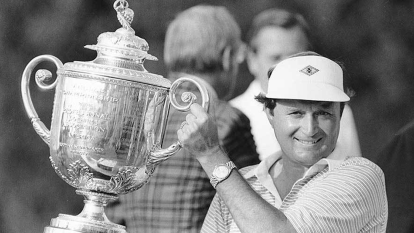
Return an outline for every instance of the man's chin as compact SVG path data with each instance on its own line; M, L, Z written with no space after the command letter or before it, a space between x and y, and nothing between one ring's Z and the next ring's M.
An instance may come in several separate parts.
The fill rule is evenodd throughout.
M316 150L297 150L296 153L299 158L301 158L302 161L306 161L306 165L307 164L311 166L320 160L327 157L330 153L328 151L326 146L324 146L320 149Z

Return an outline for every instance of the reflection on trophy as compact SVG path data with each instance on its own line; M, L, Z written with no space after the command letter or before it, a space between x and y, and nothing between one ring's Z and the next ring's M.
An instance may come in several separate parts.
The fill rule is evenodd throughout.
M117 198L117 195L131 192L138 189L148 182L157 165L172 155L180 149L179 141L164 149L161 148L170 105L182 111L188 111L196 96L188 92L182 94L180 104L176 99L176 89L183 82L192 82L200 89L203 107L208 109L209 99L207 89L195 78L181 78L172 83L159 75L150 73L142 66L145 60L157 60L154 56L147 53L149 46L145 40L136 36L130 25L134 15L125 0L118 0L113 4L122 27L114 32L107 32L99 35L97 44L84 47L97 51L97 56L94 61L82 62L77 61L64 64L56 57L49 55L39 56L30 61L23 73L21 86L24 106L35 130L50 148L50 161L57 174L66 182L77 189L76 193L85 196L85 205L83 211L76 216L62 214L51 220L50 226L45 227L44 232L107 232L115 233L126 232L125 227L108 221L103 209L107 203ZM39 69L35 74L35 81L41 89L55 89L55 95L51 126L49 130L38 117L30 97L29 81L36 66L43 61L53 62L57 68L57 79L51 84L45 84L52 76L51 71Z

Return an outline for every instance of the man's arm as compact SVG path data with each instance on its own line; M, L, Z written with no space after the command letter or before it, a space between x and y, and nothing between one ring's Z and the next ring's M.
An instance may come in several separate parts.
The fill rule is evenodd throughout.
M296 232L293 227L282 212L261 198L249 185L240 174L237 170L233 170L228 178L217 185L216 189L221 198L229 209L237 225L242 232ZM187 124L177 132L179 140L185 149L189 150L191 154L194 154L206 173L210 178L215 166L231 161L219 145L218 140L216 124L198 104L191 105L191 114L188 114L186 118Z

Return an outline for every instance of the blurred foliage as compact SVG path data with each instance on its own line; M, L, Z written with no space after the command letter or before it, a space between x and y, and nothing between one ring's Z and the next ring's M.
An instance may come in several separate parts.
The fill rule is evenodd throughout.
M303 14L308 20L312 29L317 52L344 63L347 68L346 84L357 93L351 103L357 124L364 156L373 160L383 145L388 142L396 131L414 117L414 19L414 1L394 0L309 0L305 1L295 0L239 0L207 1L185 0L180 1L168 0L128 1L135 14L133 25L137 35L147 40L150 46L150 53L158 57L158 62L148 61L144 64L150 72L165 75L165 68L162 61L163 41L165 30L168 23L179 11L200 3L226 6L234 15L245 33L253 16L262 10L277 6L294 10ZM36 56L43 54L52 54L61 59L63 63L77 60L84 61L91 60L96 56L95 51L86 50L83 46L96 43L97 36L102 32L113 31L120 27L113 9L113 1L105 0L33 0L29 1L17 0L4 0L0 9L0 94L1 109L0 172L0 232L16 233L31 232L41 232L58 213L73 214L79 213L83 204L81 198L75 194L75 190L57 176L50 165L48 148L33 130L22 105L20 90L21 75L27 63ZM54 91L41 93L36 86L32 85L32 99L39 115L46 125L50 125ZM239 88L234 96L242 93L252 79L243 63L239 80Z

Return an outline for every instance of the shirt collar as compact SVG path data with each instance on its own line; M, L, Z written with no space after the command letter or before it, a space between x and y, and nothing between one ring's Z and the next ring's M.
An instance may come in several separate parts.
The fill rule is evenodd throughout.
M282 201L275 185L274 184L273 179L269 172L270 168L274 165L276 165L274 169L276 173L280 173L282 169L282 163L281 165L280 160L282 153L283 152L279 151L267 157L253 169L247 172L244 176L246 179L254 177L256 177L260 183L261 184L274 195L275 199L275 205L276 207L280 207L282 203Z
M313 175L323 170L327 165L329 170L332 170L338 167L348 156L343 150L341 146L337 144L333 152L326 158L320 160L308 169L305 173L303 177ZM282 155L282 151L279 151L269 156L260 162L256 167L245 174L244 178L250 178L256 176L259 180L263 177L267 176L272 165L280 159Z
M338 167L346 158L346 154L341 152L341 147L337 145L332 153L326 158L320 160L308 169L305 173L303 177L314 175L319 172L323 170L327 165L328 167L329 172L330 171Z
M269 174L269 171L272 165L280 159L282 155L282 153L280 150L275 153L271 155L270 155L260 162L256 167L245 174L244 176L246 179L250 178L254 176L258 177Z

